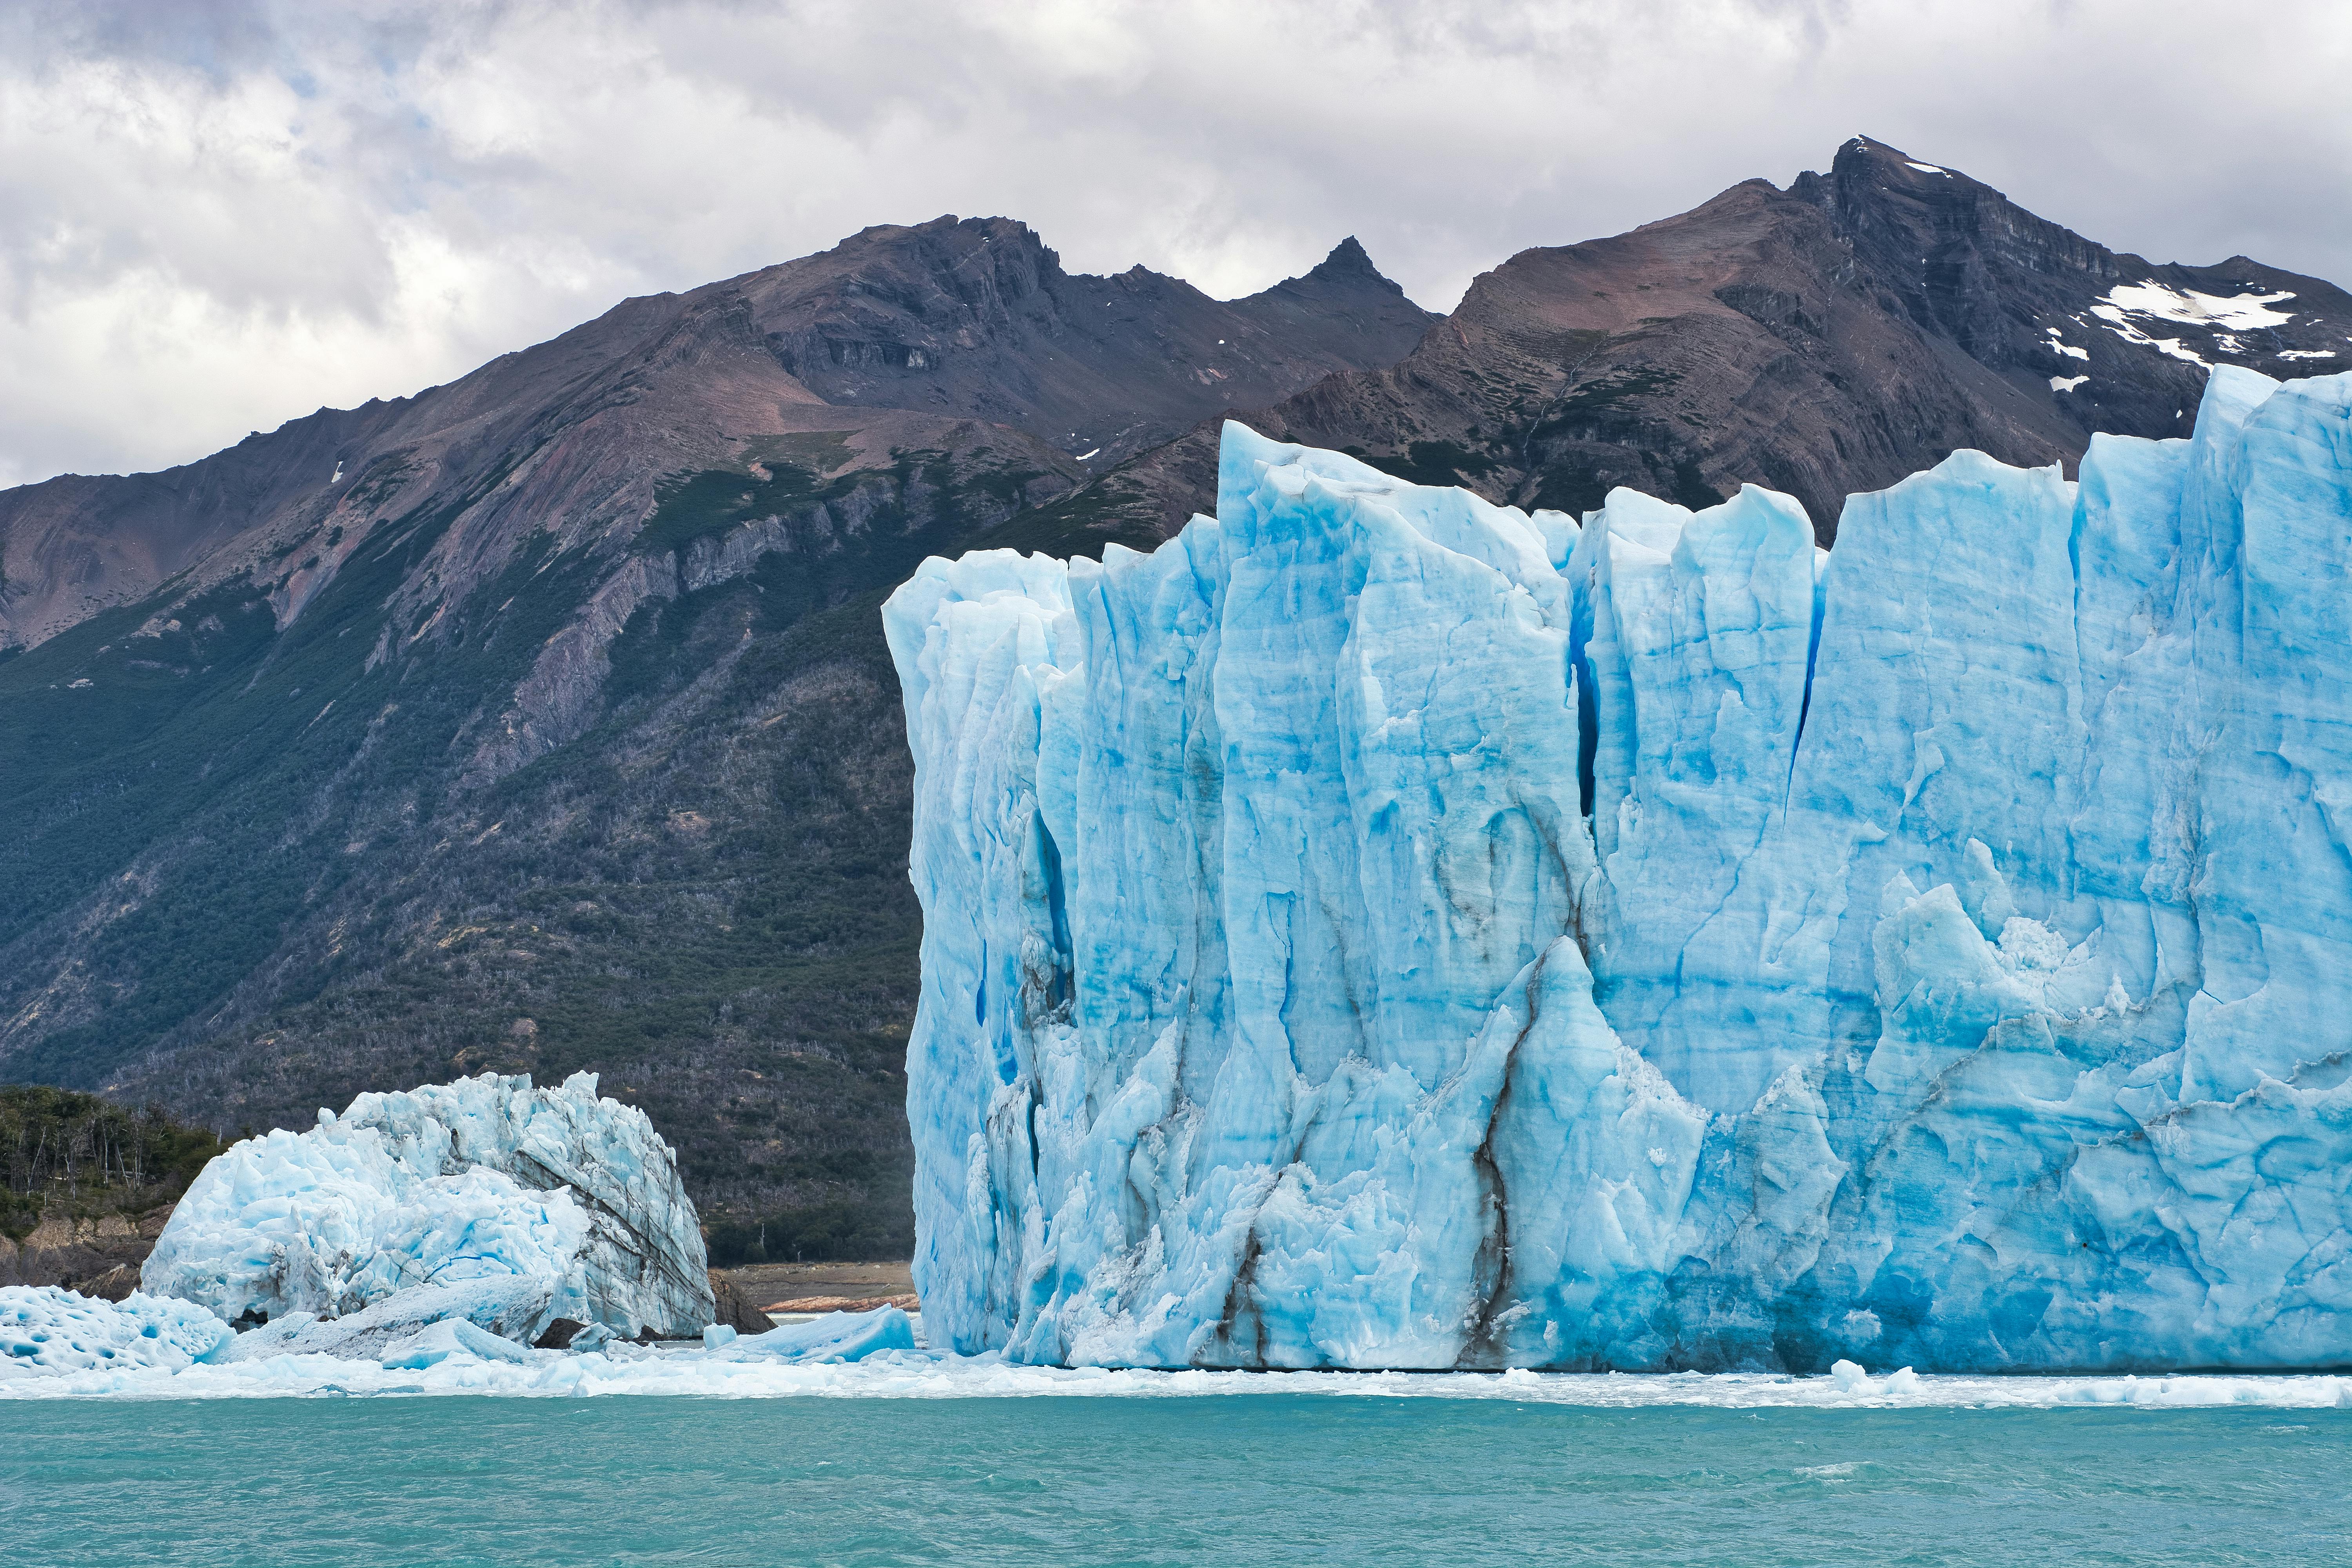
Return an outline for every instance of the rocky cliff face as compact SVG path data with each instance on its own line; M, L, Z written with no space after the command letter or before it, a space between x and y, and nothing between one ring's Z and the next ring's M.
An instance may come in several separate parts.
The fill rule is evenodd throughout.
M1096 472L1182 433L1206 406L1253 406L1290 394L1329 373L1391 363L1410 351L1434 321L1379 273L1352 237L1307 274L1242 300L1216 302L1184 281L1137 268L1110 278L1070 274L1026 226L1003 219L960 222L943 218L915 228L870 228L829 254L740 279L751 324L781 364L828 404L952 410L1027 430Z
M1759 179L1734 187L1692 211L1609 239L1525 251L1476 280L1454 313L1394 367L1335 376L1248 418L1265 433L1353 452L1416 482L1462 484L1494 500L1583 512L1620 483L1692 506L1709 504L1752 480L1797 496L1829 542L1846 494L1882 488L1965 447L2018 464L2075 463L2093 432L2185 437L2210 366L2232 363L2282 378L2332 374L2352 363L2352 297L2333 285L2236 258L2209 268L2160 265L2112 251L2021 209L1989 185L1863 138L1842 146L1827 175L1806 173L1782 191ZM1066 508L1108 525L1170 531L1213 496L1215 432L1205 426L1107 477Z
M218 1127L309 1125L320 1105L491 1067L548 1079L587 1068L657 1119L706 1212L742 1217L752 1250L887 1249L906 1223L902 1062L916 920L904 879L908 765L874 605L917 564L1071 491L1109 458L1165 438L1234 400L1261 401L1404 353L1430 322L1349 243L1309 275L1226 303L1154 273L1076 277L1017 223L950 219L861 234L833 251L678 295L647 298L418 397L318 414L179 470L124 479L64 478L0 496L0 1078L72 1083L164 1100Z
M21 1239L0 1236L0 1285L60 1286L116 1301L139 1287L139 1269L169 1219L173 1205L166 1201L146 1213L58 1214L44 1218Z

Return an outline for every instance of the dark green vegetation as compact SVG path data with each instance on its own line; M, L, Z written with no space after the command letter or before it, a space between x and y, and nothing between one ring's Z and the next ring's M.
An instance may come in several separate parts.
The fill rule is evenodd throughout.
M1156 506L1148 500L1127 495L1114 484L1091 486L1063 498L1020 512L1004 523L972 538L967 549L1011 549L1021 552L1067 556L1076 553L1099 559L1103 544L1113 542L1148 552L1160 542Z
M1361 448L1351 448L1350 454L1386 472L1414 484L1445 486L1455 485L1487 475L1498 466L1494 458L1456 442L1421 440L1409 443L1404 456L1367 455Z
M879 630L880 600L926 555L986 542L1045 477L988 451L908 451L838 475L839 437L772 437L739 468L677 475L628 551L677 574L675 596L646 595L609 646L595 721L576 739L484 783L485 695L512 691L612 560L537 545L444 616L446 635L407 653L425 616L386 612L460 509L405 518L373 541L282 634L266 602L242 588L181 605L160 635L134 636L155 606L113 611L0 666L0 811L21 826L0 849L0 1005L59 1020L6 1063L9 1075L204 1107L215 1127L302 1125L357 1093L490 1069L553 1081L580 1069L655 1118L711 1222L715 1262L906 1255L912 1243L903 1058L916 985L919 915L905 875L911 787L896 681ZM1048 521L1030 547L1067 548L1069 524Z
M0 1236L21 1241L47 1215L82 1218L107 1213L140 1214L175 1198L224 1145L213 1133L178 1124L158 1105L133 1111L93 1095L43 1086L0 1086L0 1164L5 1164L5 1184L0 1191Z

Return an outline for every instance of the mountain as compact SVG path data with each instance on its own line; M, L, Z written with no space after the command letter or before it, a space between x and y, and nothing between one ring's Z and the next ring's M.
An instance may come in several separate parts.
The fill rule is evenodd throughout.
M1279 400L1332 372L1388 364L1409 352L1436 318L1411 304L1350 237L1307 274L1230 303L1139 266L1114 278L1068 274L1037 237L1018 222L941 218L921 226L870 227L828 251L685 293L631 300L591 323L415 397L318 413L182 468L129 478L69 476L0 492L0 647L34 645L107 607L134 602L192 568L209 581L259 569L320 530L355 531L422 506L457 504L492 468L520 487L482 521L494 538L522 516L563 519L566 542L649 507L656 477L733 461L746 438L867 427L858 410L883 409L1004 425L1041 446L1023 461L1073 481L1176 436L1211 412ZM945 441L939 429L902 421L876 424L880 445ZM570 457L548 472L520 475L520 465L553 441ZM296 600L320 578L298 573Z
M1085 481L1088 464L1171 437L1239 396L1268 400L1404 353L1431 322L1348 241L1307 276L1230 303L1150 272L1079 277L1018 223L945 220L863 232L833 251L685 293L630 300L593 322L415 397L319 413L178 470L129 478L66 477L0 494L0 1077L91 1087L221 1127L307 1124L320 1105L491 1067L551 1080L584 1067L664 1128L701 1205L777 1252L901 1247L907 1222L903 1059L918 921L905 876L909 766L875 605L928 553L951 552Z
M944 219L916 229L869 229L825 256L783 268L749 290L753 325L782 366L830 405L955 411L1029 431L1076 459L1102 468L1182 433L1206 407L1250 406L1286 395L1330 372L1389 364L1410 351L1434 321L1381 274L1351 237L1310 272L1231 304L1214 301L1184 281L1136 268L1112 278L1066 274L1022 226L1001 219L955 225Z
M1799 495L1827 538L1843 500L1973 445L2011 462L2074 461L2094 429L2173 434L2213 363L2304 375L2345 363L2352 301L2332 286L2244 261L2178 268L2113 253L2031 215L1967 176L1859 140L1785 190L1748 181L1692 212L1614 238L1526 252L1480 278L1448 319L1418 310L1349 240L1307 275L1233 302L1146 271L1072 275L1034 233L1003 218L867 229L830 251L680 294L649 297L418 396L315 414L183 468L131 478L63 477L0 496L0 1078L93 1088L221 1129L308 1124L320 1105L490 1068L547 1080L589 1068L671 1138L722 1261L909 1246L904 1067L920 921L907 877L912 771L877 606L924 557L1000 544L1064 554L1160 539L1213 495L1216 426L1224 416L1500 500L1584 510L1615 484L1698 501L1755 479Z
M1752 480L1797 496L1828 543L1847 494L1878 489L1965 447L2018 464L2076 463L2094 432L2186 437L2210 366L2232 363L2283 379L2333 373L2352 363L2352 295L2333 285L2236 257L2210 268L2159 264L2112 251L2028 212L1968 175L1859 137L1840 148L1828 174L1802 174L1786 189L1749 180L1687 213L1610 238L1526 251L1476 279L1449 320L1394 366L1338 375L1244 418L1263 433L1349 451L1416 482L1462 484L1492 500L1584 512L1619 484L1692 505L1709 504ZM1061 511L1107 532L1170 532L1213 496L1216 429L1207 424L1169 447L1139 458L1062 504Z

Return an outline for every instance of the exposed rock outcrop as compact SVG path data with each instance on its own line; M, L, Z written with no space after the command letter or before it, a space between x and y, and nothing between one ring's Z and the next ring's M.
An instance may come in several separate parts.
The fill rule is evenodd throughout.
M168 1202L141 1215L112 1213L96 1215L47 1217L20 1241L0 1237L0 1285L60 1286L110 1300L120 1300L138 1285L138 1272L173 1211Z

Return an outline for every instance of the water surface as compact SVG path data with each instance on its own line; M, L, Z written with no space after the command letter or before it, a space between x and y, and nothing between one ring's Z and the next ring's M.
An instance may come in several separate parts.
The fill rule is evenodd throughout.
M1649 1564L2311 1563L2352 1562L2352 1413L2333 1410L1597 1407L1489 1399L1241 1394L1195 1398L718 1399L696 1397L64 1401L0 1405L0 1559L11 1564Z

